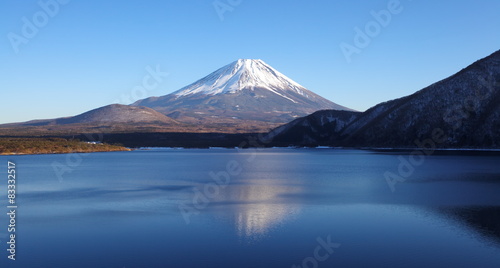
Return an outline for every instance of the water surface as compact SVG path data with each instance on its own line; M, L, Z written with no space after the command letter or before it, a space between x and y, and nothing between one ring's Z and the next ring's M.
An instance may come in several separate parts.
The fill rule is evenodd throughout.
M80 155L44 155L0 157L0 164L11 160L17 163L18 178L17 261L7 260L6 239L2 236L0 267L295 267L372 267L500 267L500 157L492 155L433 155L426 157L423 164L415 166L411 175L395 185L392 192L383 174L389 171L398 174L399 156L409 159L404 152L381 152L327 149L199 150L157 149L129 152L99 153ZM6 213L6 168L0 171L2 192L0 196ZM5 213L0 222L0 234L5 236L7 224ZM331 242L332 248L324 250L320 241ZM65 172L61 177L61 167Z

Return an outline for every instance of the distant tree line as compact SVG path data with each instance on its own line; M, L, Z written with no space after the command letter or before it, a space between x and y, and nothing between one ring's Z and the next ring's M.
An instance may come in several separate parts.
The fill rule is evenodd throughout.
M103 143L95 144L84 142L77 139L51 138L30 138L8 137L0 138L0 154L6 155L7 154L43 154L66 153L76 153L97 152L120 151L129 150L122 146Z

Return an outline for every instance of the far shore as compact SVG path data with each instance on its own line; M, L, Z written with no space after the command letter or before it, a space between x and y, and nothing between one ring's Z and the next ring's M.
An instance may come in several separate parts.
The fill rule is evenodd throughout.
M98 142L86 142L75 139L51 138L27 138L12 137L8 138L0 138L0 155L26 155L49 154L87 153L123 151L129 151L132 149L116 144L109 144Z
M119 152L134 151L134 149L126 148L125 149L119 150L113 150L101 151L97 150L93 151L82 151L62 152L44 152L36 153L38 152L32 153L0 153L0 156L14 156L33 155L42 155L61 154L77 154L96 153L115 152Z
M407 154L418 153L429 155L458 154L463 154L472 155L477 154L500 155L500 148L407 148L401 147L397 148L365 147L346 147L315 145L301 146L277 146L272 144L262 144L258 143L250 144L243 142L247 137L236 135L234 139L228 142L228 134L222 134L223 138L217 136L220 135L210 134L217 137L207 136L212 138L203 140L199 135L190 134L193 136L184 135L185 141L180 137L168 137L174 139L166 139L170 145L175 145L179 144L179 146L139 146L144 143L149 145L153 139L147 135L144 137L139 136L134 138L132 144L128 144L114 143L115 144L91 141L83 141L77 138L51 137L0 137L0 155L5 156L30 155L55 154L90 153L107 152L122 152L138 150L165 149L235 149L260 148L317 149L354 150L361 150L379 152ZM130 143L126 138L124 143Z

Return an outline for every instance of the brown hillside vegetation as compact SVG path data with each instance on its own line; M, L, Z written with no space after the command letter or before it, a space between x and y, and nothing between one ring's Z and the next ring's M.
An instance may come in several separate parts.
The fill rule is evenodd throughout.
M99 152L122 151L126 151L131 150L124 147L115 145L105 144L95 144L79 141L81 140L57 138L0 138L0 155L27 154L44 154L67 153L78 153Z

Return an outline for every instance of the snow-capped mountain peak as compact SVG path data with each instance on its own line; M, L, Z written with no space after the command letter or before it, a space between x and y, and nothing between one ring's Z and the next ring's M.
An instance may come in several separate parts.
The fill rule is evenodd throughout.
M351 110L332 102L303 87L259 59L239 59L219 69L205 77L179 90L164 96L152 97L137 101L132 105L152 108L182 123L195 124L209 124L216 127L225 128L245 129L245 131L268 131L271 124L284 123L319 110L327 109L346 110Z
M256 88L266 89L276 94L293 102L296 101L285 95L283 91L290 90L303 96L308 97L307 90L299 84L287 77L270 66L260 59L240 59L232 63L223 67L203 78L173 93L178 97L186 96L194 94L200 94L213 95L229 93L234 93L241 90L247 89L252 90Z

